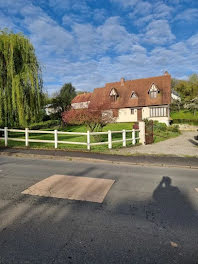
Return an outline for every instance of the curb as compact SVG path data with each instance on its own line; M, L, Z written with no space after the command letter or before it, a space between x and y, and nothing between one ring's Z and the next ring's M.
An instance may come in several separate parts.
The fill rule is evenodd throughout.
M32 159L30 158L39 159L43 159L41 160L49 159L59 161L72 161L85 162L104 163L122 165L133 166L152 167L158 167L177 168L197 169L198 169L198 166L186 165L171 164L161 163L136 162L122 161L111 160L103 159L99 159L83 157L64 156L44 155L35 154L27 153L15 152L17 153L7 152L0 152L0 156L14 157L23 158L27 158Z

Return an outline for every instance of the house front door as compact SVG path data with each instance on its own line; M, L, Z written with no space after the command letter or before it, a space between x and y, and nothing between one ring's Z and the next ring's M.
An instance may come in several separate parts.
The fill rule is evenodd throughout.
M142 108L138 108L137 111L137 119L138 121L142 121Z

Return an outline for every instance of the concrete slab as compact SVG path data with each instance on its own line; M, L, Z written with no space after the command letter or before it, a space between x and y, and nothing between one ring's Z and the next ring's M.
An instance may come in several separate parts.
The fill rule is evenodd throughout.
M33 185L27 189L22 192L22 194L36 195L39 196L59 198L65 199L78 200L102 203L104 199L111 187L115 180L105 179L93 178L62 175L53 175Z

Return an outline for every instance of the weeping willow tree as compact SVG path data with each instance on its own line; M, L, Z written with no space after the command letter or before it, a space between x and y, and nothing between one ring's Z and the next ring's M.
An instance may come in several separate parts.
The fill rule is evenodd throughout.
M39 121L42 104L42 88L43 86L40 66L36 57L34 48L28 39L27 39L21 34L16 34L3 30L5 31L0 31L0 126L17 127L26 126L31 123Z

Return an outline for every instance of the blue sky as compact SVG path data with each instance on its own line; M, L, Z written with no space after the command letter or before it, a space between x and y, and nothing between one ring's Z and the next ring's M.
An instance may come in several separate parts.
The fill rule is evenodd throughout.
M59 89L66 82L71 82L79 90L90 91L97 87L102 87L106 82L119 81L121 77L132 79L161 75L166 69L173 77L186 79L189 74L198 72L198 0L181 0L0 0L0 28L8 28L16 32L22 32L30 39L34 46L43 70L44 87L51 94Z

